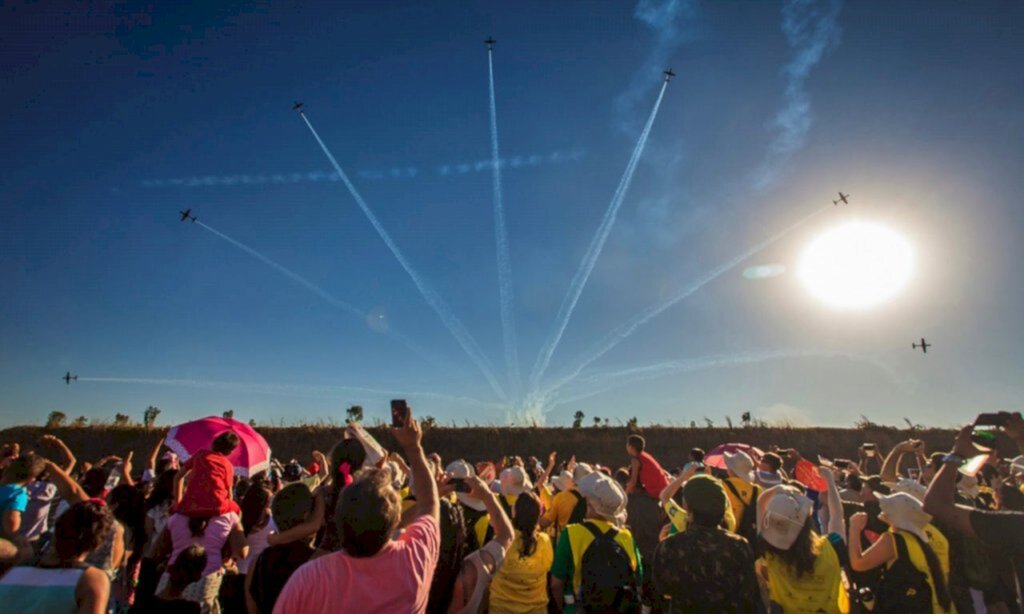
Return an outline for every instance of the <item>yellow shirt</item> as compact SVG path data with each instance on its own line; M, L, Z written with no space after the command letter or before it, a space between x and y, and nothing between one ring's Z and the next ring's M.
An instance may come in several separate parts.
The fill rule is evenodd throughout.
M572 524L567 526L568 539L571 549L573 569L573 594L579 594L582 579L582 558L585 551L594 540L593 534L582 524ZM627 528L617 528L616 539L630 558L633 570L637 570L638 561L636 547L631 533ZM603 520L589 517L586 521L592 523L603 533L612 528L612 524Z
M782 611L788 614L847 614L849 610L849 602L846 590L842 585L841 570L838 555L826 538L815 535L813 540L818 552L812 572L798 577L793 569L772 553L767 553L761 562L767 574L769 594L771 601L780 605Z
M547 574L553 561L554 555L550 537L544 533L538 532L535 552L527 557L521 557L522 538L518 531L502 565L493 579L490 588L490 613L539 614L546 614L548 601L547 588Z
M573 510L579 500L577 496L578 492L576 489L556 493L545 512L545 516L555 529L555 535L559 534L568 523Z
M906 544L910 560L914 567L928 576L928 581L932 588L932 612L944 612L940 605L925 555L918 542L912 534L904 531L899 531ZM938 558L941 570L947 580L946 584L948 588L949 568L949 547L947 538L937 529L929 523L924 530L925 534L929 538L928 542ZM950 605L949 614L956 614L955 606L951 601ZM888 564L888 568L897 560L898 554ZM897 551L895 543L892 548Z
M725 480L733 485L742 499L737 498L728 486L724 486L724 490L734 515L735 519L741 519L746 508L751 499L754 486L736 477L730 477ZM731 530L735 533L735 521Z

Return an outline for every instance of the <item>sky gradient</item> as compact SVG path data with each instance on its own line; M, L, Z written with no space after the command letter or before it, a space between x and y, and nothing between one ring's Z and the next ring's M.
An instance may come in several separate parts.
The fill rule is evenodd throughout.
M370 417L385 417L388 399L400 396L440 421L504 424L510 417L567 425L573 413L682 425L751 411L756 418L800 424L849 425L862 414L882 423L958 424L979 411L1019 407L1024 329L1020 328L1024 169L1024 5L1006 2L902 4L829 0L749 3L644 0L638 3L220 3L207 7L95 2L71 13L21 1L0 6L0 138L5 145L0 240L0 425L41 423L52 409L100 420L158 405L166 424L234 408L236 417L272 424L343 418L344 406L360 402ZM893 299L869 311L838 311L810 297L793 272L802 249L821 231L853 219L886 224L910 240L918 263L908 286ZM483 39L497 38L493 58L502 194L520 378L510 378L499 303L487 52ZM433 308L372 226L291 104L296 101L433 300ZM594 241L670 67L679 75L668 85L634 175L595 257ZM538 354L552 340L570 283L589 254L594 266L537 387L530 382ZM449 331L456 320L479 350L475 364ZM755 281L742 274L753 265L782 265L785 274ZM722 266L801 220L802 224L732 267ZM926 357L909 346L922 335L935 345ZM177 212L190 206L202 224L179 223ZM849 207L830 206L838 189L853 195ZM82 378L68 387L57 378L68 369Z

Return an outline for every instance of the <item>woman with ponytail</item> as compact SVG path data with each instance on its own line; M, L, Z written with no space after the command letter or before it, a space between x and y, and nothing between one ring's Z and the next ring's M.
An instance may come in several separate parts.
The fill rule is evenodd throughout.
M515 531L515 537L503 564L492 580L490 598L490 613L531 613L542 614L547 612L548 597L546 587L547 575L554 558L550 537L538 528L542 509L539 498L533 493L528 491L520 494L512 508L512 524Z

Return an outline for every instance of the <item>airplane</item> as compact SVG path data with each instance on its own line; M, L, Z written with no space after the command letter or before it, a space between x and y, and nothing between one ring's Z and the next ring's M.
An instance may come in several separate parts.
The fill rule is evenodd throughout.
M671 68L667 70L662 72L665 76L665 81L667 82L671 80L676 75Z
M61 379L65 381L66 385L70 385L71 381L77 381L79 376L75 375L71 375L69 371L67 371L65 376L61 378Z
M848 199L850 195L848 194L843 194L840 190L838 200L833 200L833 205L837 205L841 202L844 204L848 204Z
M920 344L912 343L912 349L921 349L923 353L927 353L928 348L932 346L932 344L927 343L923 336L920 341Z
M493 47L496 42L496 40L492 38L494 37L489 37L488 39L484 41L487 45L489 51L493 49Z
M180 221L184 222L185 221L190 219L194 224L196 221L196 217L191 215L191 208L189 208L184 211L179 211L181 216Z
M302 102L296 101L293 105L293 110L298 111L296 112L302 113L302 107L304 106L304 102Z

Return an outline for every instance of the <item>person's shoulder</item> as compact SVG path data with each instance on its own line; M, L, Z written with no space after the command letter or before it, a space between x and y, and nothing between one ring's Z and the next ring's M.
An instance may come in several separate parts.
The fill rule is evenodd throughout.
M438 518L430 514L423 514L411 522L403 532L397 541L405 543L428 541L439 543L440 537L440 524Z
M101 569L93 566L89 566L84 569L78 583L79 587L84 587L99 588L105 585L109 585L110 581L109 576Z

